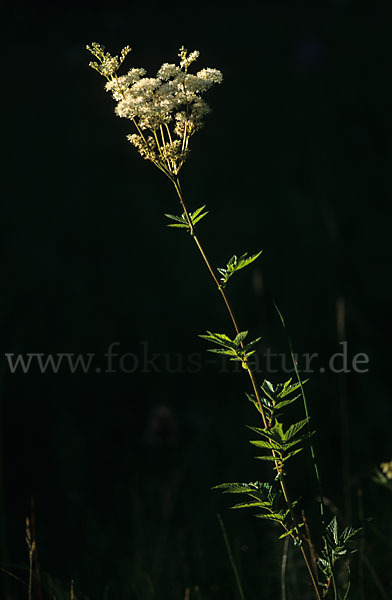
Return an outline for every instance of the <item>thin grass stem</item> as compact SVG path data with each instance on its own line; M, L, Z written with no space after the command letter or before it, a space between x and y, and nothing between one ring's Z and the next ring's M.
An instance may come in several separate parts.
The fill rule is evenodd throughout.
M218 513L217 517L221 528L222 534L227 552L230 563L233 570L234 575L238 589L241 600L245 600L243 589L237 567L235 563L230 544L224 524L222 518Z
M303 401L304 410L306 418L309 419L310 415L309 414L308 406L302 380L300 376L297 363L295 359L291 338L288 332L284 318L276 303L274 302L275 308L279 316L287 337L288 341L291 358L297 379L300 386L301 394ZM324 500L320 475L316 455L312 441L310 444L310 451L319 493L319 504L321 520L323 527L325 527L325 521Z
M346 518L349 522L352 520L352 506L350 488L351 475L350 474L350 437L349 414L347 391L346 373L340 372L337 377L338 381L339 414L340 418L340 436L342 464L342 485L344 496L344 510ZM337 336L339 344L343 343L347 340L346 331L346 311L344 298L338 298L336 304L336 318Z
M286 587L287 566L288 560L289 539L288 535L284 540L282 555L281 568L281 600L287 600Z

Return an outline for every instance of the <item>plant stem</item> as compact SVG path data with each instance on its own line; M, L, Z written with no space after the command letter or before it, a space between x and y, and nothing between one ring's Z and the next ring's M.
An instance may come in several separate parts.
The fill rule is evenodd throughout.
M289 540L289 536L287 536L284 541L282 557L281 568L281 600L287 600L286 587L286 582L287 564L288 558Z
M224 524L220 515L218 513L217 517L221 528L222 534L228 555L231 566L233 570L239 593L241 600L245 600L245 598L242 586L240 577L235 563L230 544Z
M336 584L333 572L331 578L334 594L334 600L338 600L338 596Z
M350 448L350 425L346 374L341 372L337 376L338 382L339 416L340 416L340 430L342 465L342 487L344 494L344 511L346 520L351 522L352 516L351 487ZM346 332L346 316L345 301L343 297L337 298L336 307L337 336L339 345L345 343L347 339Z
M303 556L306 566L310 576L317 600L321 600L321 596L319 590L317 581L314 575L310 564L303 546L301 544L301 552Z
M307 402L302 380L300 376L293 349L291 338L288 332L285 320L277 304L274 301L274 305L282 324L283 328L285 329L288 341L290 353L294 369L300 388L303 401L305 416L308 420L310 417ZM310 444L310 449L315 475L319 490L319 497L320 499L319 504L322 526L325 527L324 503L322 485L318 467L318 465L314 448L312 441Z
M225 292L218 280L204 251L194 231L194 227L188 210L185 204L182 193L179 178L170 178L177 193L182 208L188 223L189 228L189 232L199 250L208 270L222 297L231 319L237 336L240 331L238 323ZM302 538L294 511L288 493L287 488L282 469L278 464L276 459L275 464L279 477L279 481L286 504L288 507L293 523L295 532L297 539L302 540ZM249 364L246 362L246 369L249 375L251 382L265 429L269 429L265 414L261 402L259 391L254 374ZM314 576L305 551L301 544L301 551L311 578L317 600L321 600L317 582ZM271 455L276 456L273 449Z

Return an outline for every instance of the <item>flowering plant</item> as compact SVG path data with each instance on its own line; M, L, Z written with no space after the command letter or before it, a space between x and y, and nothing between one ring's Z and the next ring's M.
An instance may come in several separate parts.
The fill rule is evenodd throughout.
M321 487L319 502L323 531L318 550L311 537L310 528L303 509L299 511L300 499L291 499L286 481L288 465L305 448L314 433L309 426L310 421L302 382L292 353L297 381L289 380L276 385L266 380L259 386L251 359L260 338L247 341L248 332L240 328L227 294L227 285L232 276L258 259L261 252L231 257L225 266L214 269L196 233L196 227L207 214L204 205L190 212L184 200L179 178L180 171L189 155L189 144L191 136L202 127L204 117L210 110L202 96L213 84L222 82L222 74L218 69L204 68L193 74L188 71L199 56L199 51L188 52L183 46L179 51L179 65L164 63L153 78L147 77L144 68L132 68L124 75L118 75L119 68L130 51L129 45L124 48L119 57L106 52L103 46L93 43L88 49L97 60L89 64L107 80L105 87L116 102L115 114L131 121L136 131L127 136L143 158L150 161L169 178L174 185L182 210L180 215L166 214L171 222L169 226L182 229L190 234L226 307L233 330L232 334L208 331L200 336L214 346L210 351L240 362L248 376L251 390L247 396L257 410L261 427L249 427L258 437L250 442L261 454L258 459L269 462L273 466L274 476L271 482L224 483L214 487L224 492L244 496L245 501L234 504L235 509L257 509L256 517L278 524L286 545L290 539L301 552L315 597L320 600L334 590L335 598L339 595L336 577L337 563L350 554L352 540L358 530L347 527L340 533L335 517L326 525ZM291 424L284 409L300 398L304 401L305 417ZM343 597L347 598L350 583L346 576L343 580ZM310 442L310 446L318 484L320 481L314 451ZM236 573L240 594L243 599L242 587Z

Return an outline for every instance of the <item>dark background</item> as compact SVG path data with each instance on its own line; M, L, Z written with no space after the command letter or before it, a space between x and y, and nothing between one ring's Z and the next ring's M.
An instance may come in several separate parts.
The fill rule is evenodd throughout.
M206 97L213 110L203 130L192 139L192 154L182 173L183 192L191 210L206 203L211 213L199 228L214 266L222 266L233 253L264 250L262 260L233 278L229 291L242 328L263 339L259 352L287 352L287 340L272 303L274 298L285 315L297 353L319 353L307 390L326 497L357 525L365 517L374 517L366 533L368 554L387 594L392 541L390 495L372 482L373 468L392 457L390 429L391 173L391 25L387 3L275 1L229 5L132 2L125 4L1 3L2 39L3 124L1 342L2 505L1 558L3 567L17 577L5 576L0 597L25 598L28 560L24 539L25 517L30 514L32 497L42 583L58 598L66 598L73 578L78 596L99 599L183 599L186 586L192 588L191 598L236 598L236 591L216 515L221 512L249 598L278 597L281 546L274 528L243 514L228 511L227 498L209 489L222 481L250 481L270 474L255 460L245 423L255 425L258 417L244 396L249 381L241 372L219 373L216 365L205 364L195 373L179 366L176 354L186 363L193 352L206 359L204 342L196 336L207 329L232 333L224 308L197 253L186 234L166 227L164 212L180 212L170 182L138 155L125 138L131 124L114 116L114 105L98 74L89 68L85 43L101 42L115 55L128 43L133 49L125 64L145 67L152 77L163 62L175 62L179 46L200 50L199 65L222 69L225 81ZM62 368L55 374L32 368L28 374L10 372L4 353L96 353L94 367L86 374ZM336 320L337 298L344 299L349 358L362 351L370 356L369 373L343 376L318 370L339 347ZM317 491L308 457L294 461L289 483L313 515ZM133 353L140 361L133 373L104 373L107 348L115 341L118 354ZM158 370L141 368L144 352L160 354ZM378 597L373 579L364 572L366 597ZM349 428L342 431L341 404L347 399ZM275 381L286 380L288 374L264 375ZM348 488L350 502L345 501L342 480ZM358 593L356 562L353 598ZM302 419L301 404L292 414Z

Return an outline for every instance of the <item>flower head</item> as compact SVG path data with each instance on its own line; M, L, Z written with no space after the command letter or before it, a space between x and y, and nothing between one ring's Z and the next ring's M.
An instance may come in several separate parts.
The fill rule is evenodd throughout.
M94 43L86 48L96 57L97 61L91 62L90 66L96 70L108 80L104 88L110 92L117 103L115 111L118 116L131 120L138 132L128 136L129 141L137 148L142 157L151 161L170 177L177 176L189 153L189 139L203 124L203 118L211 110L201 96L214 84L222 82L222 74L218 69L205 68L194 74L188 73L188 68L199 58L199 51L189 52L182 46L179 51L179 65L164 63L159 69L155 78L146 77L146 71L141 68L131 68L126 75L117 76L118 70L131 49L127 45L122 51L119 57L110 55L103 46Z

